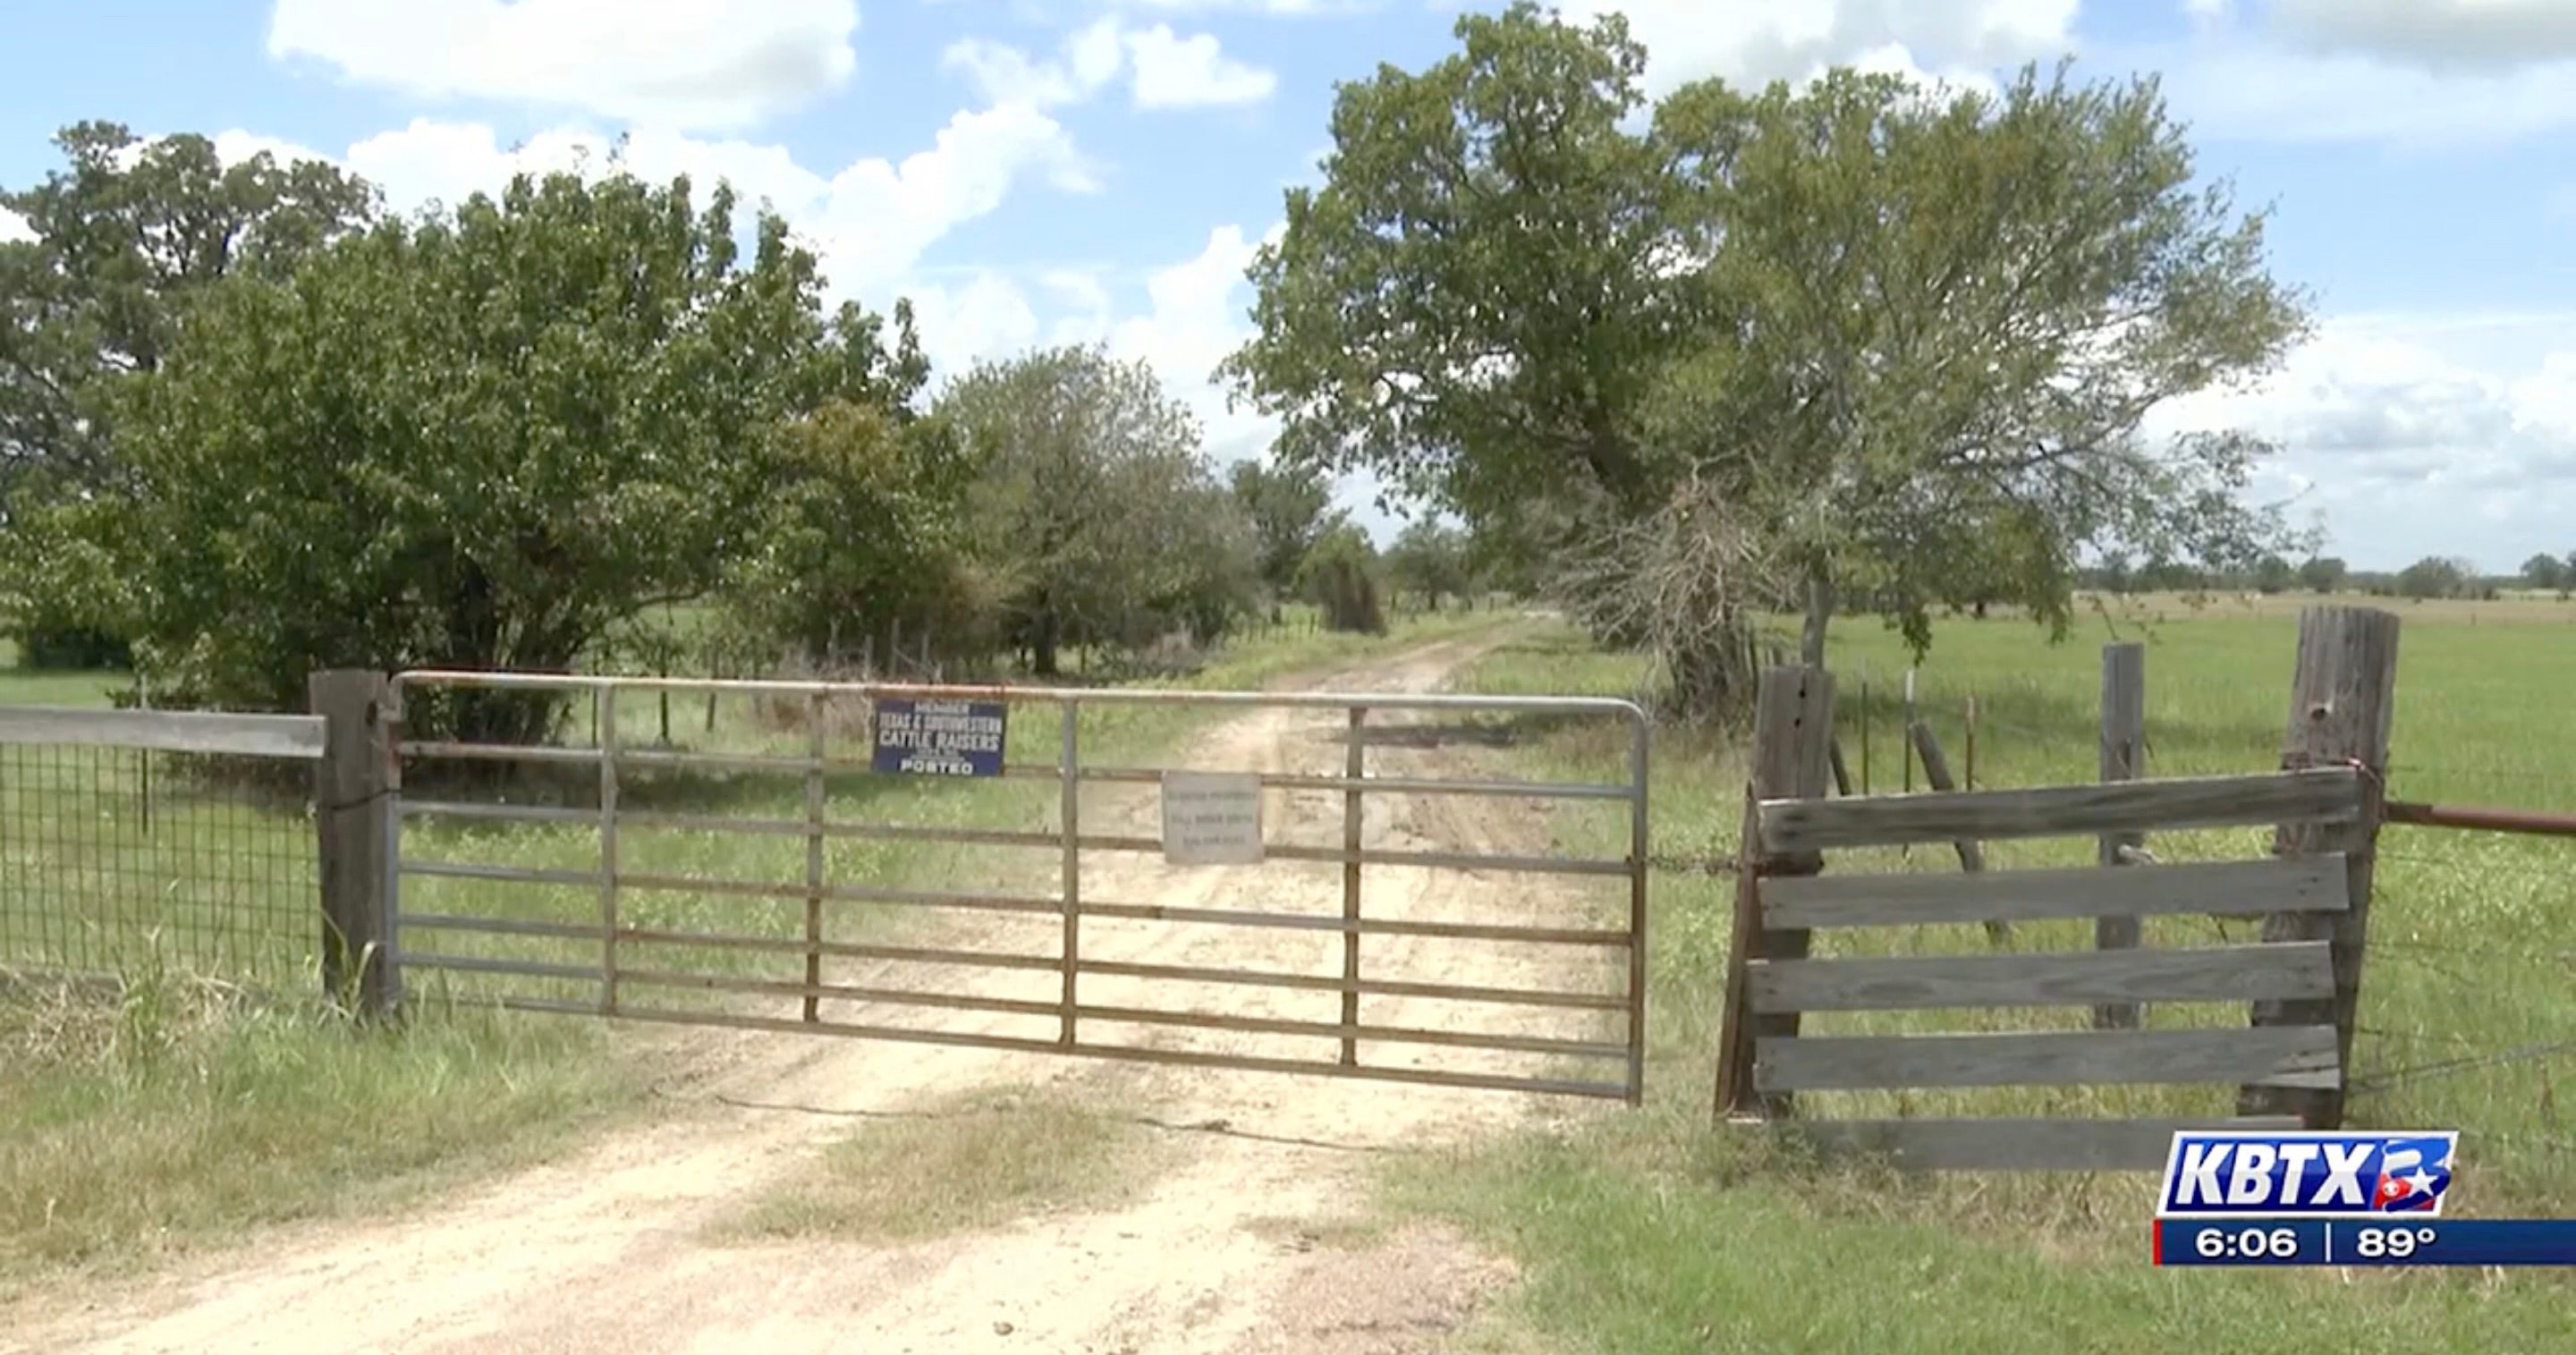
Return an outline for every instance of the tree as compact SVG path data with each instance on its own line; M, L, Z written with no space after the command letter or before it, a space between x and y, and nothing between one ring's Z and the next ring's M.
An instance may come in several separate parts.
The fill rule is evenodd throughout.
M866 637L939 635L956 652L990 652L999 636L978 633L996 603L987 577L966 558L970 539L965 506L974 470L952 430L937 421L913 420L900 408L835 400L785 425L776 441L776 490L761 507L765 520L748 538L749 549L727 580L723 595L754 633L787 641L809 657L834 658Z
M834 402L892 410L907 404L927 375L902 306L891 346L880 318L850 306L823 312L815 258L790 244L784 220L763 213L751 257L740 257L733 196L720 188L701 209L684 178L656 188L619 173L593 182L565 174L518 178L497 198L479 194L445 215L385 224L317 252L286 277L237 276L201 294L156 370L130 380L115 401L118 474L106 493L53 507L33 529L35 569L85 616L134 635L157 688L211 703L296 708L317 666L564 669L618 621L652 605L707 595L746 556L784 474L797 471L788 425ZM458 704L458 728L497 738L535 734L548 708L496 698ZM435 727L443 714L425 705L409 717Z
M1250 522L1259 552L1259 573L1271 596L1275 621L1278 601L1291 593L1306 554L1323 534L1344 522L1344 514L1330 507L1330 490L1323 477L1312 469L1288 469L1252 460L1234 465L1230 483L1235 500Z
M2298 574L2300 585L2317 594L2332 594L2345 586L2349 571L2345 561L2337 557L2311 557L2299 567Z
M2439 557L2424 557L2400 572L2395 583L2398 595L2417 600L2458 597L2469 588L2474 578L2474 568L2459 560Z
M1220 369L1238 396L1284 421L1279 453L1288 463L1373 471L1474 523L1519 513L1526 541L1568 557L1586 536L1618 539L1587 556L1622 553L1687 480L1741 517L1742 544L1778 562L1734 577L1795 580L1814 659L1840 595L1878 596L1918 650L1937 604L2018 601L2063 633L2078 556L2088 547L2240 568L2288 538L2277 517L2238 501L2264 444L2228 433L2146 444L2143 415L2164 400L2259 374L2304 330L2304 303L2264 275L2260 216L2236 217L2223 187L2196 188L2191 154L2152 84L2078 86L2028 70L2001 97L1932 95L1895 78L1837 72L1805 89L1746 95L1709 81L1676 90L1633 132L1643 54L1615 18L1577 29L1519 3L1457 21L1460 51L1420 74L1385 69L1339 94L1324 187L1289 192L1285 235L1252 263L1258 333ZM1615 586L1614 574L1579 569L1591 586Z
M1457 528L1425 517L1408 524L1384 557L1388 581L1398 590L1422 598L1433 612L1440 610L1443 599L1468 592L1470 568L1467 537Z
M1364 532L1354 524L1343 523L1326 534L1309 554L1301 570L1301 590L1321 607L1326 629L1347 632L1381 634L1386 630L1377 579L1381 568L1380 554Z
M1057 675L1063 645L1089 641L1138 642L1148 630L1184 623L1203 635L1220 632L1249 601L1258 566L1251 533L1205 459L1196 420L1185 406L1167 396L1147 364L1116 361L1094 345L1041 350L1004 362L979 364L943 392L934 411L962 436L979 475L971 509L975 538L1005 586L1007 620L1039 676Z
M0 192L0 207L24 219L29 238L0 243L0 530L6 530L16 501L99 490L115 466L111 395L121 379L155 371L176 337L189 299L236 272L271 277L370 219L377 204L368 186L319 161L279 164L264 151L227 166L204 136L180 135L145 142L115 123L85 122L62 129L54 141L67 163L30 189ZM44 666L97 666L130 662L126 639L72 624L58 600L37 591L13 601L24 661Z
M1691 294L1656 274L1676 243L1654 147L1620 126L1642 103L1636 87L1645 56L1615 15L1583 30L1540 19L1527 4L1499 16L1468 15L1456 22L1461 51L1418 75L1389 68L1338 93L1324 187L1288 191L1285 235L1251 264L1258 333L1220 367L1237 397L1283 420L1276 456L1282 465L1326 470L1375 469L1402 495L1445 505L1473 523L1521 509L1540 496L1611 499L1636 507L1656 498L1658 477L1642 464L1631 421L1661 365L1683 351L1694 327L1679 309Z
M0 244L0 495L41 467L78 488L95 488L112 464L113 425L101 394L119 376L153 372L177 336L187 300L236 272L276 278L330 241L364 226L377 206L370 187L320 161L279 164L265 151L227 166L203 136L178 135L145 142L117 123L85 122L62 129L54 143L68 163L31 188L0 193L0 206L24 219L30 238Z
M2568 578L2569 563L2549 553L2539 553L2531 557L2522 565L2520 573L2524 584L2533 590L2555 591L2565 586Z
M2268 596L2285 592L2296 583L2296 572L2286 559L2275 553L2266 553L2256 565L2253 574L2254 587Z

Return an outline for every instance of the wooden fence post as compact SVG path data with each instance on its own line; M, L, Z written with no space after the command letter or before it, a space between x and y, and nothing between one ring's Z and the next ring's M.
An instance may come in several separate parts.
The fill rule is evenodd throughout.
M2240 1114L2298 1114L2312 1130L2334 1130L2342 1125L2375 862L2375 843L2382 816L2395 683L2399 618L2394 612L2351 606L2316 606L2302 612L2284 768L2359 764L2362 810L2349 822L2329 825L2286 823L2276 832L2275 855L2294 856L2341 851L2346 863L2349 909L2327 914L2270 914L2262 923L2263 942L2328 939L2334 979L2332 998L2254 1003L2252 1021L2255 1026L2333 1024L2337 1032L2339 1086L2326 1091L2246 1085L2239 1093Z
M1822 868L1822 854L1774 855L1762 848L1757 803L1765 799L1821 799L1826 795L1833 728L1833 679L1821 668L1774 665L1760 675L1741 843L1732 944L1729 956L1716 1097L1719 1118L1746 1114L1776 1119L1792 1112L1788 1095L1758 1096L1753 1088L1757 1038L1795 1036L1800 1021L1795 1013L1754 1016L1750 1010L1746 965L1753 959L1798 959L1807 955L1810 937L1806 930L1765 930L1760 926L1759 885L1762 878L1816 874Z
M1946 756L1928 723L1917 719L1909 727L1910 740L1925 769L1927 788L1935 792L1950 792L1959 788L1953 780ZM1983 871L1982 845L1974 839L1960 838L1952 843L1963 873L1978 873ZM1991 942L2000 945L2009 939L2009 925L2001 921L1987 920L1982 925Z
M2105 644L2102 653L2099 777L2103 782L2134 781L2143 774L2144 720L2144 645L2136 642ZM2097 950L2133 949L2141 945L2141 920L2133 915L2095 919ZM2098 1029L2134 1029L2142 1025L2143 1009L2137 1004L2105 1004L2094 1007L2092 1024ZM2125 864L2127 850L2144 845L2143 833L2104 833L2098 840L2099 863L2106 868Z
M319 877L323 915L322 975L327 997L348 1001L364 1016L384 1015L400 1004L400 977L388 954L393 941L386 814L392 752L390 723L385 708L390 683L384 673L335 669L309 676L308 709L326 721L324 758L317 765L315 791Z

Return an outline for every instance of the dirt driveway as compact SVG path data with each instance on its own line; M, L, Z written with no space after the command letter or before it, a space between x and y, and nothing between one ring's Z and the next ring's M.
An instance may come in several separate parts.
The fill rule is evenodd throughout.
M882 1352L1098 1355L1338 1355L1439 1350L1509 1272L1439 1231L1404 1227L1348 1250L1310 1240L1368 1208L1366 1174L1377 1151L1495 1132L1529 1116L1619 1112L1508 1094L1063 1059L930 1046L693 1031L674 1043L694 1071L669 1093L689 1105L651 1126L394 1218L288 1230L272 1243L98 1295L52 1297L0 1320L0 1348L132 1352L563 1352ZM1106 1211L1041 1214L989 1232L900 1246L823 1242L730 1244L711 1236L710 1221L808 1164L818 1145L851 1132L853 1113L898 1113L974 1087L1063 1081L1172 1129L1168 1165L1142 1193ZM1175 870L1142 855L1086 861L1085 895L1202 906L1277 906L1338 908L1338 867ZM1134 922L1086 922L1083 953L1163 964L1338 972L1339 935ZM1549 878L1394 869L1368 877L1370 915L1572 924L1598 894L1549 888ZM1372 796L1365 829L1368 845L1478 851L1544 849L1542 811L1520 800ZM1369 936L1370 974L1406 971L1462 984L1616 990L1611 957L1496 957L1452 942ZM1329 772L1339 769L1338 712L1265 712L1220 723L1186 750L1189 766ZM1429 690L1491 640L1438 644L1316 684L1342 690ZM1329 1019L1330 995L1239 988L1178 996L1164 983L1152 1000L1237 1013ZM1478 753L1427 739L1371 752L1381 774L1465 768ZM1207 1031L1164 1032L1174 1045L1316 1057L1317 1043ZM1339 797L1297 797L1273 837L1337 841ZM1451 1004L1370 998L1370 1021L1422 1027L1477 1017ZM1111 832L1154 832L1151 788L1104 800ZM1144 1006L1140 980L1084 979L1085 1002ZM1423 1063L1478 1068L1473 1050L1421 1049Z

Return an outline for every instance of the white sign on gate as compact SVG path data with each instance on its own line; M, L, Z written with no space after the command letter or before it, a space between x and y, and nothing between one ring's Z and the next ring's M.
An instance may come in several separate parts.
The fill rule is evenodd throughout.
M1162 845L1166 862L1183 865L1254 865L1264 860L1260 778L1252 773L1165 771L1161 783Z

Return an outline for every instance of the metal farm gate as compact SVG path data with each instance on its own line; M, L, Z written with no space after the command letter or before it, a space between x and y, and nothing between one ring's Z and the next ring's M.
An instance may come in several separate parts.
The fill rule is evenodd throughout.
M450 998L531 1010L1176 1064L1626 1099L1642 1096L1649 724L1633 703L1595 698L1080 689L410 672L387 687L383 821L392 982L414 1002ZM1489 774L1497 746L1566 724L1594 727L1556 746L1595 751L1618 772L1578 783ZM476 743L403 738L399 720L434 703L477 728L539 731ZM1179 749L1181 766L1120 765L1157 746ZM1594 855L1550 850L1550 840L1593 843Z

